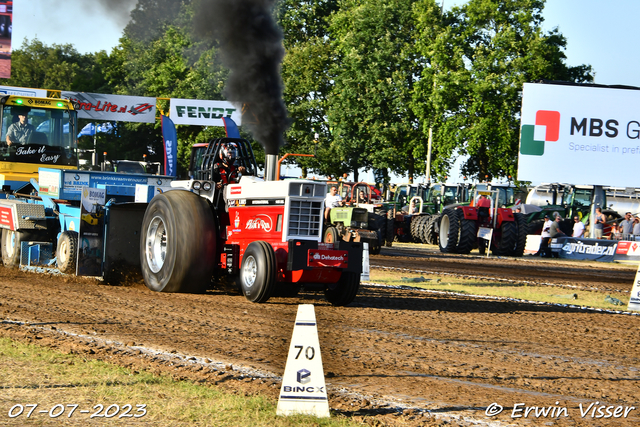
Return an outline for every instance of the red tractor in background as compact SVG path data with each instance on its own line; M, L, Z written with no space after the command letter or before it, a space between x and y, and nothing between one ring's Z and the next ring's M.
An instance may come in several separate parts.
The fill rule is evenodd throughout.
M439 235L439 244L441 252L450 253L468 254L475 248L479 249L480 254L485 254L488 245L494 255L509 256L522 256L526 245L527 229L526 217L519 213L514 213L512 209L496 207L497 191L486 191L476 190L469 206L457 206L445 209L441 215Z

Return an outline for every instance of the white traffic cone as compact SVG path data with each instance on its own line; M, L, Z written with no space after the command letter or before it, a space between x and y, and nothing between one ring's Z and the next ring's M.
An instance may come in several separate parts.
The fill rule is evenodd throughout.
M330 416L321 355L314 309L312 303L299 305L282 383L276 414L281 415L305 414L320 417L326 417Z

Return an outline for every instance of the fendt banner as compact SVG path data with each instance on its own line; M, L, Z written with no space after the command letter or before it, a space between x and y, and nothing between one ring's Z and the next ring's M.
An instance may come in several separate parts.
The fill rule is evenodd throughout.
M170 101L170 116L175 125L181 125L220 126L224 126L222 118L231 118L239 127L241 124L242 116L241 109L227 101L196 100L192 99L178 99L172 98Z
M622 187L640 187L640 175L634 174L640 159L640 90L572 85L540 84L526 83L523 89L520 144L518 170L518 181L561 182Z

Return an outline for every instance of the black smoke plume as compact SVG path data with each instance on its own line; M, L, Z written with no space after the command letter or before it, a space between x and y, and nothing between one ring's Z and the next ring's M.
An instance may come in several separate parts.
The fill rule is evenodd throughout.
M99 0L94 2L80 2L83 8L89 12L95 14L99 13L107 16L120 26L123 27L129 22L131 10L135 7L137 0ZM96 12L96 6L100 10Z
M284 143L283 135L288 125L287 113L282 94L283 86L280 71L284 52L282 32L275 21L272 12L277 0L199 0L194 2L195 7L194 28L200 37L213 38L218 42L223 63L230 71L225 90L225 95L230 102L243 105L242 121L249 129L253 135L264 147L266 154L278 154L278 149Z

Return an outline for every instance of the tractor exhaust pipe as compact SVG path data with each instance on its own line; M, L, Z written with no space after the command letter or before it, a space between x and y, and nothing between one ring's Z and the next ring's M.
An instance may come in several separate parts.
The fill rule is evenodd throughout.
M277 166L278 168L277 159L277 155L273 154L265 154L265 181L275 181L277 176Z

